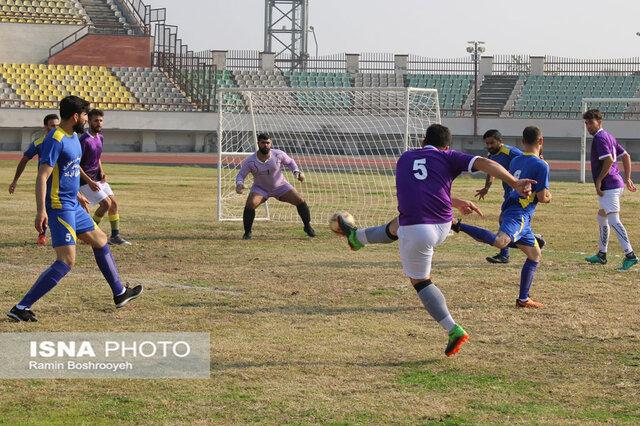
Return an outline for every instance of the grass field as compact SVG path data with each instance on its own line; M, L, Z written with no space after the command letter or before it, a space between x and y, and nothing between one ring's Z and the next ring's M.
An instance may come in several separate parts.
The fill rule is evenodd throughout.
M465 327L472 337L455 358L444 357L445 333L429 317L401 272L396 243L350 252L344 240L330 234L323 217L316 218L317 239L305 238L300 225L256 223L253 241L241 241L241 223L214 223L214 170L188 167L111 166L107 169L121 205L122 231L135 245L113 249L124 281L147 286L144 296L117 313L88 246L79 246L78 265L56 289L34 307L41 322L16 324L0 319L0 332L61 331L209 331L212 340L210 380L0 380L0 423L23 424L64 423L101 424L130 423L412 424L579 423L640 424L640 318L637 299L640 282L638 269L622 274L614 270L621 261L619 244L612 235L609 265L598 267L586 265L582 258L596 248L595 202L592 186L552 182L553 204L539 206L534 228L548 239L543 261L531 294L547 306L541 311L524 311L513 308L523 255L514 252L509 266L490 265L483 259L496 251L457 234L436 251L433 278L447 297L454 318ZM0 229L0 309L8 310L52 261L52 249L35 247L33 172L27 172L13 197L6 192L16 163L0 161ZM640 248L639 195L625 193L622 213L633 241ZM482 205L487 218L468 221L496 229L500 192L497 184ZM453 192L469 199L482 182L461 177Z

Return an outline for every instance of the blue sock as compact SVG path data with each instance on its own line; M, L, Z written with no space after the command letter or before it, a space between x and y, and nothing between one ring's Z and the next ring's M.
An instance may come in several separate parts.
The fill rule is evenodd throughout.
M527 259L523 266L521 273L520 289L519 298L522 302L529 298L529 290L532 284L539 263L529 259Z
M71 270L71 267L62 261L56 260L49 268L42 273L32 287L18 304L18 308L21 309L29 308L58 284L61 279Z
M95 248L93 249L96 262L104 277L106 279L110 286L114 296L120 296L125 290L120 280L115 261L108 245L106 245L101 248Z
M500 250L500 255L506 258L510 257L509 256L509 248L507 247L504 248Z
M483 228L465 224L460 222L460 231L464 232L476 240L480 242L485 243L489 245L493 245L496 239L496 235L490 231Z

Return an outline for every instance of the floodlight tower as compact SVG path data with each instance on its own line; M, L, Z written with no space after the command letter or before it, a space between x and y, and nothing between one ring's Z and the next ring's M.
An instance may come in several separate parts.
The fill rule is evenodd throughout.
M274 52L276 63L281 69L298 70L304 69L305 61L308 56L308 34L309 30L308 19L308 12L309 0L265 0L265 21L264 52Z

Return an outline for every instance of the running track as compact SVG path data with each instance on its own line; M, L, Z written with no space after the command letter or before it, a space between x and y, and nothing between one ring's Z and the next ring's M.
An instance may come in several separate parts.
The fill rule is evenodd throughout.
M102 158L105 163L124 164L145 164L168 165L195 165L216 166L218 159L217 153L103 153ZM383 159L378 160L353 157L309 157L303 158L296 156L300 163L323 165L327 166L336 165L346 166L351 165L375 165L391 167L395 164L395 160ZM580 165L578 161L548 161L552 170L579 171ZM0 160L13 160L18 161L22 156L22 152L0 152ZM227 162L239 162L245 157L227 157ZM640 162L633 164L633 172L640 172Z

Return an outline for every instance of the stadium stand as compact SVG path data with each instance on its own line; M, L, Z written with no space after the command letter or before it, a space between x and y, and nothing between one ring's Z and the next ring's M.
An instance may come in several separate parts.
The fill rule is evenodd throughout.
M116 32L120 32L131 33L128 24L126 20L113 0L78 0L84 10L89 17L92 26L105 32L111 33Z
M115 67L111 69L113 73L133 95L139 103L138 107L155 111L190 111L195 110L193 106L184 94L167 77L159 68Z
M59 99L69 94L74 94L85 98L93 103L95 107L103 109L121 109L128 110L133 109L137 102L129 90L105 67L62 65L28 64L0 64L0 76L19 97L20 105L27 108L56 108L58 103Z
M442 116L448 116L459 115L463 105L470 92L473 76L469 75L428 74L408 74L406 77L407 86L419 88L434 88L438 89L440 106L442 111Z
M635 97L640 89L640 76L633 75L625 76L589 75L565 76L521 76L521 93L512 104L507 104L504 115L509 114L518 118L538 117L549 118L580 118L581 99L602 97L619 98ZM606 108L610 118L622 118L623 114L628 108L623 104L612 104Z
M75 0L0 0L0 22L9 23L17 23L40 24L83 25L89 23L90 19L80 4Z

